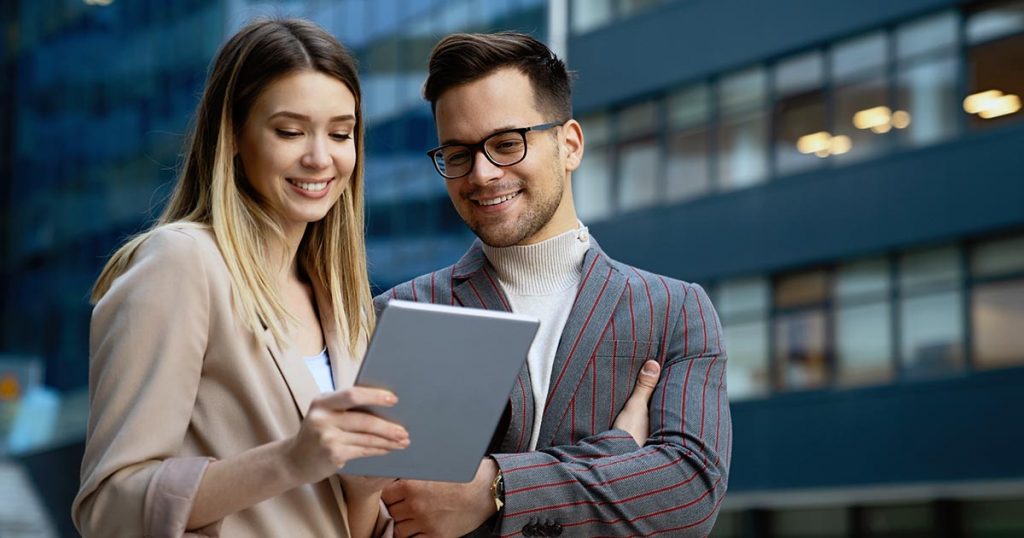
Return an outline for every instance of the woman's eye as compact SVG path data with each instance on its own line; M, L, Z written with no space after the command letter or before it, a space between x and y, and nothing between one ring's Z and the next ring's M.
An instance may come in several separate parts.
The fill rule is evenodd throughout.
M294 138L299 136L303 133L297 131L285 129L275 129L276 133L283 138Z
M334 133L330 136L337 141L344 141L349 140L352 138L351 134L347 133Z

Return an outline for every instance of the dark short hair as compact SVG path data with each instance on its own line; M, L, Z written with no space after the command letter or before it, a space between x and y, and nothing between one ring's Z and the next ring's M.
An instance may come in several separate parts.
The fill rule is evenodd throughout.
M435 46L430 56L428 75L423 91L424 97L435 111L437 101L444 92L454 87L479 80L502 68L515 68L528 77L533 87L536 104L540 110L551 115L553 120L566 120L572 117L570 75L564 63L546 45L529 35L515 32L501 32L490 34L457 33L447 36Z

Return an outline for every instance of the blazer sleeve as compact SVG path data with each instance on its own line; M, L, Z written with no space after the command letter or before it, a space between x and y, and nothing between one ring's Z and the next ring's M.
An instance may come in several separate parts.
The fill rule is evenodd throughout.
M731 428L725 381L726 355L720 341L721 327L706 292L697 285L688 285L669 340L662 375L650 403L651 434L643 447L639 447L628 433L617 429L593 435L570 446L558 446L532 452L493 455L502 471L505 490L505 505L497 527L501 536L542 535L597 536L641 535L706 536L711 530L726 490L729 455L731 448Z
M71 509L77 529L85 536L217 536L220 522L188 534L185 528L194 497L210 459L199 457L178 457L190 420L199 385L210 326L210 292L200 247L192 237L181 231L166 228L155 232L138 248L127 270L120 276L93 309L90 338L90 416L81 474L81 487Z

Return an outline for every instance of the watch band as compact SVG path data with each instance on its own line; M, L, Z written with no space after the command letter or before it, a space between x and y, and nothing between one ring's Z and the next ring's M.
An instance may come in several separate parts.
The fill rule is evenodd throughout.
M504 504L504 491L503 476L500 468L497 472L490 489L497 512L500 513Z

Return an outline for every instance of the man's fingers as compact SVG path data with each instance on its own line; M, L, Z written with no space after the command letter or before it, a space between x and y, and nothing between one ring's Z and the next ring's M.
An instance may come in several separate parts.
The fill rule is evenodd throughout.
M647 360L644 364L639 375L631 398L642 398L642 402L645 407L657 384L660 374L661 369L659 363L653 360Z

